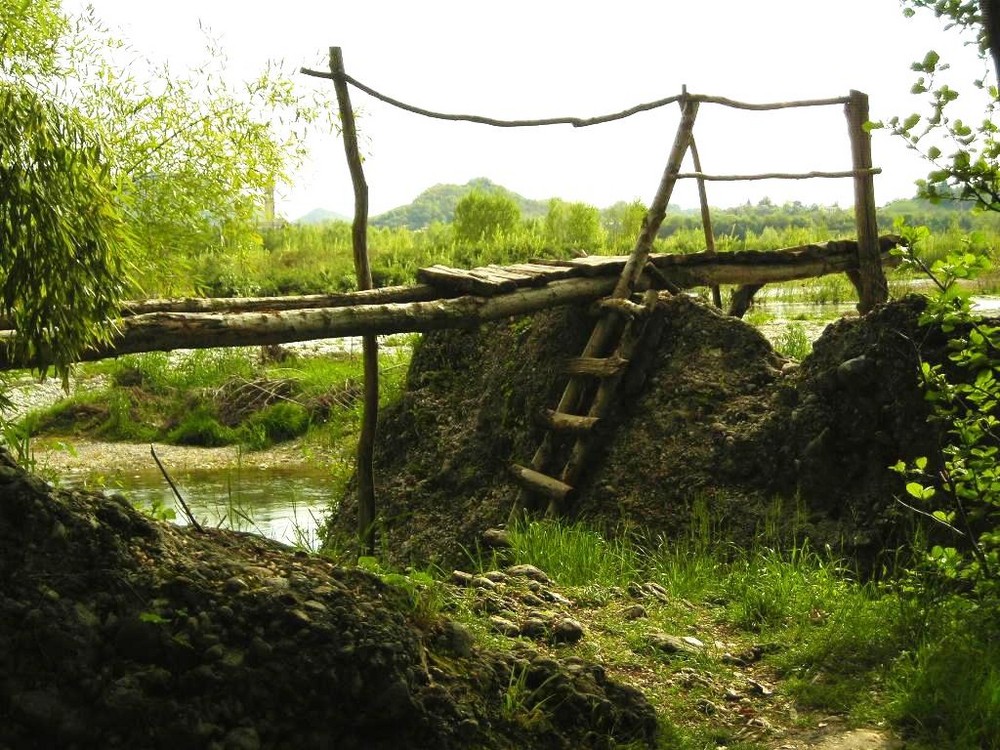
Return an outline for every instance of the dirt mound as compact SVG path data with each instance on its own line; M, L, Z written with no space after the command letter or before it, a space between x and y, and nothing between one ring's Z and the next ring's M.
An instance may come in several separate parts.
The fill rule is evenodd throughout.
M654 743L655 713L637 691L611 683L600 668L577 664L565 667L550 659L527 660L479 651L463 627L420 612L406 593L362 572L339 569L329 562L253 536L219 531L203 532L156 523L136 514L126 503L79 492L55 491L20 469L0 450L0 748L307 748L610 747L616 742ZM529 684L533 722L519 722L503 703L518 667Z
M889 304L862 318L846 318L828 327L800 368L783 361L754 328L687 296L661 298L662 336L643 354L651 360L647 378L626 383L623 403L605 433L604 446L579 486L579 498L569 514L613 527L622 523L676 536L710 523L737 544L748 544L760 530L804 536L867 560L911 533L899 521L911 517L894 502L901 480L886 468L899 459L928 453L935 439L918 385L918 356L939 358L945 342L916 325L924 301L916 296ZM585 309L566 308L474 330L428 333L415 353L404 398L382 414L375 463L385 551L399 561L458 562L484 529L504 522L516 495L506 468L511 462L528 463L543 434L534 416L557 401L564 383L563 360L579 354L594 322ZM353 532L355 504L348 496L333 524L334 531Z

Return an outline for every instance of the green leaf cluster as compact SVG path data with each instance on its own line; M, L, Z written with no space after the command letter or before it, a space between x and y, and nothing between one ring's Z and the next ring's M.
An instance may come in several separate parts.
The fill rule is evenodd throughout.
M118 303L126 287L122 256L130 243L103 145L78 111L49 100L26 85L0 79L0 297L0 310L18 333L8 343L16 357L35 364L42 371L52 364L63 374L81 350L108 338L113 331L103 321L117 315Z
M946 579L965 582L983 595L1000 596L1000 444L1000 327L978 317L972 310L968 292L960 283L990 268L987 258L971 253L954 253L928 267L909 250L903 252L904 261L923 271L933 282L936 290L921 317L921 324L937 326L948 335L948 363L922 362L920 370L925 397L931 407L931 419L943 425L947 438L936 455L898 463L892 468L909 479L904 488L916 510L953 533L956 545L934 544L927 559Z

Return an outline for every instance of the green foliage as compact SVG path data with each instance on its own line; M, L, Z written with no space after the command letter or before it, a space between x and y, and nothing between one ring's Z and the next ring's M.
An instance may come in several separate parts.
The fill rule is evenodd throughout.
M396 208L372 218L370 223L373 227L382 228L408 229L412 231L425 230L436 224L448 224L453 221L456 207L463 198L473 191L489 194L499 194L507 196L517 204L521 215L526 218L537 218L545 215L548 205L543 201L529 199L510 191L486 178L471 179L466 185L443 184L436 185L424 191L408 205Z
M583 203L567 203L558 199L552 199L544 222L546 242L558 253L573 250L579 250L594 254L603 247L606 239L606 233L602 225L600 212L595 208Z
M429 570L423 571L408 569L404 574L385 568L376 557L362 556L357 559L357 567L378 576L386 583L396 588L404 597L412 614L422 623L429 624L437 620L448 603L449 599L445 585Z
M926 737L932 746L954 748L958 750L997 750L1000 746L1000 648L995 621L979 622L975 618L958 620L938 638L928 640L917 649L900 660L890 679L894 697L891 710L897 721Z
M811 352L812 344L807 335L804 326L799 323L790 323L778 337L774 348L784 356L797 361L801 361Z
M887 123L873 123L872 128L886 127L927 160L931 168L927 178L918 183L920 195L934 201L960 199L994 211L1000 209L1000 181L997 176L1000 145L992 114L1000 96L996 85L986 85L985 76L972 82L973 89L980 91L987 116L979 123L967 123L954 115L953 103L960 98L960 93L941 77L950 66L935 51L930 51L910 68L919 75L910 92L926 98L926 112L891 118ZM911 16L919 9L928 9L945 19L947 28L973 34L977 44L979 56L985 60L989 53L989 40L977 3L957 0L904 0L904 13Z
M235 436L233 430L221 424L208 407L201 406L186 415L182 421L168 433L167 438L170 443L181 445L212 447L227 445L235 442Z
M474 190L459 201L455 208L454 225L455 236L459 241L472 244L492 240L511 233L517 228L520 221L520 211L516 203L509 196L498 193L488 193Z
M33 79L58 73L58 52L61 41L69 31L69 21L62 13L60 0L7 0L0 4L0 77L8 80Z
M949 364L924 362L920 367L925 396L931 406L933 419L944 425L948 439L937 455L898 463L892 468L909 479L904 488L917 511L953 532L956 546L934 545L929 554L930 561L945 578L970 583L981 595L1000 596L1000 465L996 462L1000 446L998 407L1000 400L1000 328L976 317L971 310L968 290L958 282L973 278L989 266L987 258L970 253L957 253L929 267L911 251L903 252L904 261L926 273L936 287L921 318L922 324L939 326L949 337Z
M290 401L280 401L253 413L247 420L244 428L250 448L260 449L276 443L293 439L302 435L308 430L311 422L311 415L305 407L298 403Z
M631 582L638 577L641 566L641 550L631 542L627 534L620 534L609 540L603 535L583 525L571 525L549 521L535 521L511 529L510 539L513 545L515 559L537 565L564 585L582 586L588 584L614 585Z
M612 254L627 254L631 252L640 233L643 221L647 213L647 207L640 201L636 200L629 203L621 202L615 204L602 212L603 222L607 235L608 248Z
M10 343L14 358L35 363L41 372L53 364L63 376L80 351L108 339L112 330L104 320L115 315L125 288L122 254L129 245L105 151L99 139L78 112L54 102L23 85L0 80L0 214L0 312L9 318L18 334Z

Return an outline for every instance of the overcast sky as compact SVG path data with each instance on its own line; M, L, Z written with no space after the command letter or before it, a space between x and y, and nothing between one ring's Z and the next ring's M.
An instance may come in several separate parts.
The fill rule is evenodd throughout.
M198 21L208 26L231 58L234 72L250 78L268 59L284 61L291 76L304 87L332 84L298 75L298 67L325 68L328 47L342 46L347 72L371 87L403 101L436 111L470 113L506 119L599 115L688 91L754 102L836 97L857 89L870 94L872 119L905 116L921 106L909 90L916 76L909 67L933 47L955 66L953 72L973 115L983 112L968 83L984 70L972 51L928 12L904 19L898 0L714 0L607 1L519 0L485 3L472 0L310 0L172 0L167 5L124 0L90 0L100 18L150 58L184 66L203 60L204 39ZM605 207L619 200L652 199L679 120L676 105L603 126L508 129L431 120L397 110L352 89L353 106L360 111L372 215L409 202L428 186L484 176L532 199L560 198ZM717 174L850 169L846 123L841 106L766 113L740 111L703 104L694 130L705 172ZM313 140L310 159L279 196L279 210L293 220L316 206L352 215L354 199L341 143L329 133ZM850 179L708 184L709 202L720 207L761 200L850 205L853 199ZM873 144L878 204L914 194L913 181L927 174L927 164L886 133L876 133ZM698 204L693 180L679 185L672 201L687 207ZM83 3L65 0L70 11Z

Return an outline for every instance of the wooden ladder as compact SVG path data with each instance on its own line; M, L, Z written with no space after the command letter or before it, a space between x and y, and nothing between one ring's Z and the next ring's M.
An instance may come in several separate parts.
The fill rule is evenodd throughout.
M564 511L575 493L575 483L580 477L595 446L594 429L610 412L630 361L637 352L642 336L643 322L655 305L657 294L653 289L646 290L642 305L630 301L647 267L653 242L662 223L682 163L691 143L698 102L681 97L682 116L659 187L645 218L637 241L611 295L600 302L598 319L582 354L568 363L569 380L557 406L543 415L546 433L529 466L514 464L509 469L521 488L510 514L510 524L540 509L541 502L535 498L547 499L546 516L553 517ZM564 437L573 441L569 456L561 469L549 472L551 462ZM594 377L598 382L596 388L592 387Z

